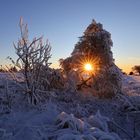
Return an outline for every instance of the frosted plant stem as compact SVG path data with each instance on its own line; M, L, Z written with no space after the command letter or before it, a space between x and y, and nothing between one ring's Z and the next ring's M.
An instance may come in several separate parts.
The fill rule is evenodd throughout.
M118 128L124 132L126 134L132 139L133 137L125 130L115 122L112 120L111 122Z

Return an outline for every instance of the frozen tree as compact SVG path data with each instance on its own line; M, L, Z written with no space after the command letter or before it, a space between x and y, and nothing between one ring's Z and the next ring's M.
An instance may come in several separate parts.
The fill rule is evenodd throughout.
M38 94L37 95L38 90L42 90L41 85L43 79L42 74L44 72L48 70L49 70L49 66L50 64L48 61L51 56L50 54L51 48L49 43L48 42L44 43L43 44L42 37L38 38L39 39L34 38L32 42L30 44L28 37L28 32L27 23L26 26L23 22L23 20L21 17L20 21L20 25L21 37L18 42L16 46L14 43L14 45L18 58L16 62L16 66L21 70L24 76L26 83L26 93L29 97L30 102L37 102L39 98L40 98Z
M65 59L61 59L60 64L69 80L71 73L76 72L78 76L76 76L75 80L73 77L73 82L74 80L77 86L78 84L78 89L80 89L84 86L85 87L91 87L94 91L99 97L112 97L117 93L121 91L121 73L119 69L114 63L114 61L112 53L111 48L113 45L113 43L111 39L111 34L107 31L103 29L103 25L93 20L91 24L89 25L85 31L83 36L81 37L80 38L79 42L76 44L71 56ZM90 72L85 70L84 71L84 67L85 63L90 63L93 67L93 68Z
M28 31L27 24L26 25L23 23L23 19L21 17L20 22L20 24L21 38L19 39L17 44L14 43L14 47L17 55L18 57L16 61L15 61L10 57L8 57L14 65L15 66L18 68L19 72L23 75L25 83L26 83L26 87L23 87L23 89L27 96L30 103L35 104L39 101L47 97L50 92L51 91L55 89L62 89L64 86L64 81L63 77L61 73L62 73L60 69L54 69L50 68L51 63L49 63L49 59L51 56L50 52L51 50L51 46L47 39L46 43L43 43L43 39L42 37L38 38L34 38L32 42L29 41L28 35ZM16 80L16 76L13 72L12 75L14 74L15 75L11 77L15 77Z
M48 61L51 56L50 54L51 48L50 44L48 42L44 43L43 44L42 37L38 38L39 39L34 38L32 42L29 41L28 36L28 32L27 23L26 26L23 22L23 20L21 17L20 21L20 25L21 37L18 42L17 45L14 42L14 47L16 51L16 53L18 57L16 61L9 57L9 58L12 62L19 70L22 73L26 84L25 93L27 95L29 102L33 103L34 104L41 98L38 93L43 90L42 86L43 78L44 78L42 74L49 72L50 72L51 69L49 67L50 63ZM47 84L46 85L47 87Z

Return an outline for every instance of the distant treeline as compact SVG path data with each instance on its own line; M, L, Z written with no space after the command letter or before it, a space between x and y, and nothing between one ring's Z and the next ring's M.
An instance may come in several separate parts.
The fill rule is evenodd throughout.
M128 74L131 75L140 75L140 65L134 65L136 66L132 67L132 71Z

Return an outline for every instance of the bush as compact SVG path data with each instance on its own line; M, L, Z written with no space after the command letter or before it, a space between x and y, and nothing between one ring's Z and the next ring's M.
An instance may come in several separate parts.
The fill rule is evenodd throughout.
M128 74L130 75L134 75L134 73L132 71Z
M132 70L140 75L140 65L137 65L133 67Z
M45 77L42 77L42 73L46 73L46 72L50 71L49 65L52 64L48 62L48 61L51 56L50 54L51 48L50 44L48 42L44 43L43 44L42 37L38 38L37 40L35 37L31 43L30 42L28 39L28 32L27 23L26 26L23 22L23 20L21 17L20 21L20 25L21 37L18 42L17 45L15 43L14 46L15 50L18 57L16 61L13 61L12 58L8 57L19 70L22 74L24 78L26 85L26 87L25 92L28 98L28 101L33 104L37 104L35 103L41 99L39 92L43 89L41 84L44 79L43 78ZM47 86L46 84L45 86Z

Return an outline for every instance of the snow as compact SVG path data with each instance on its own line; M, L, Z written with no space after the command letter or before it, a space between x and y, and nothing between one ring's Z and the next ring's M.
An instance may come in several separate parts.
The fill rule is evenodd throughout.
M132 96L137 95L135 96L140 96L140 76L125 76L124 80L123 84L124 83L123 87L127 94Z
M111 99L98 99L97 97L93 97L79 94L68 91L65 93L58 91L49 99L35 106L29 104L24 98L25 95L20 91L13 81L8 79L6 74L1 73L0 76L0 140L125 140L139 140L140 138L140 99L140 76L123 76L123 94L118 94L115 98ZM8 83L6 87L6 82Z

